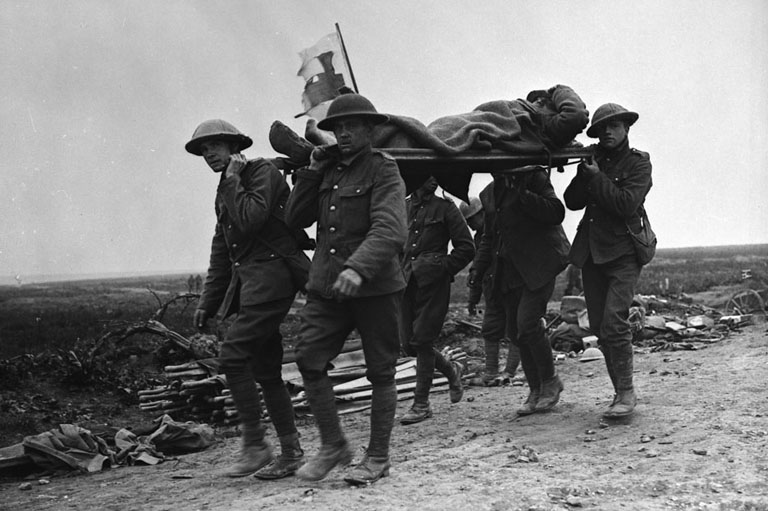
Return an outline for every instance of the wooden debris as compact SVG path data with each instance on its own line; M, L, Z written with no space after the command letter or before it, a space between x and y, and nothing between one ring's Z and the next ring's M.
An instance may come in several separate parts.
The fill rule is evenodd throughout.
M165 375L171 382L167 385L159 386L139 391L139 409L154 413L178 414L180 419L190 418L198 421L221 425L238 424L238 415L223 374L211 374L210 365L192 362L164 367ZM344 350L334 361L329 374L337 383L334 387L340 414L353 413L370 408L371 386L365 375L365 361L360 341L356 340L345 344ZM416 368L416 358L406 358L400 360L396 369L396 379L399 401L412 398L415 386ZM283 380L300 388L304 384L292 353L287 353L282 368ZM450 360L465 360L468 356L462 349L446 347L441 353ZM309 406L302 391L292 399L296 411L309 411ZM447 389L448 380L437 372L431 389L436 393ZM265 420L269 419L262 399L262 408Z

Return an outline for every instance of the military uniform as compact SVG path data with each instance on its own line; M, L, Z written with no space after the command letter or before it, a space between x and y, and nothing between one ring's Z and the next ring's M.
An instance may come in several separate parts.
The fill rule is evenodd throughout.
M486 217L484 233L474 264L476 279L482 279L487 273L490 280L490 297L503 309L506 322L506 330L512 343L519 348L521 361L531 392L526 405L518 412L527 413L548 409L556 403L562 386L552 361L552 353L540 319L545 315L547 303L553 291L555 278L567 266L567 256L570 246L561 225L566 210L555 194L546 170L539 169L514 177L496 176L493 182L481 193Z
M355 329L360 333L366 362L366 375L372 385L371 440L367 454L387 459L396 395L394 379L396 362L399 355L399 319L401 298L405 283L399 259L407 236L405 202L405 187L394 159L382 152L369 150L358 153L347 165L336 159L326 170L300 169L286 209L288 225L299 228L317 224L317 245L309 275L307 302L301 313L302 322L296 349L298 365L307 387L310 404L319 426L323 448L337 448L332 467L346 456L346 442L340 428L331 387L327 374L330 363L340 352L348 335ZM337 300L332 285L345 268L352 268L364 279L356 296Z
M289 310L297 290L292 283L288 267L281 256L299 250L295 236L284 223L284 206L289 194L289 188L280 172L270 163L263 159L247 161L241 171L229 175L223 171L216 195L215 206L217 221L211 247L210 263L196 313L197 326L202 327L206 319L218 313L220 319L235 315L221 347L219 359L239 415L243 437L243 445L238 462L224 473L231 477L242 477L256 472L257 476L270 479L284 477L294 473L303 460L290 397L281 376L283 348L279 327ZM231 124L214 120L201 124L187 147L189 152L201 155L200 141L208 139L232 140L239 141L243 137ZM279 458L273 458L270 445L264 439L264 428L260 421L262 408L256 382L261 385L264 401L281 443L282 450ZM239 149L230 147L236 154Z
M460 369L448 362L433 346L440 333L450 301L450 288L453 277L471 261L475 250L470 231L458 208L451 200L438 197L431 192L424 194L421 188L407 199L408 222L409 232L403 259L403 270L407 285L402 304L402 341L404 351L411 356L417 356L417 378L413 407L422 409L423 413L414 419L425 417L432 412L426 410L435 367L451 381L452 401L458 401L461 397ZM448 242L452 243L452 251L448 253ZM404 418L406 424L410 419Z
M636 284L641 270L628 228L636 232L641 231L645 198L652 185L650 157L647 153L630 148L626 139L622 144L610 153L598 146L594 155L601 172L589 178L578 173L567 188L564 197L567 207L572 210L585 209L570 254L571 261L582 269L582 277L591 331L598 337L614 387L618 390L632 389L632 335L628 318Z

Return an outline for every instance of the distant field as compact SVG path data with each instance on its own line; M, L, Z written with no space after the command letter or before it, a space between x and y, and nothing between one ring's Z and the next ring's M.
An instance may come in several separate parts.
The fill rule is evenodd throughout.
M750 270L752 278L744 284L762 289L768 288L768 244L754 245L663 249L659 249L654 260L643 271L638 291L645 294L659 293L660 291L668 289L670 293L707 291L715 286L742 285L742 270Z
M148 319L158 309L158 302L148 290L149 286L162 300L187 291L187 275L160 275L31 284L19 286L0 286L0 360L24 353L36 353L48 349L68 349L79 339L95 339L117 326ZM768 244L758 245L671 249L660 249L655 259L643 270L638 291L643 294L672 295L703 292L718 286L747 286L759 289L768 288ZM169 328L187 336L192 334L191 320L193 306L171 306L162 320ZM452 301L457 304L467 303L466 270L457 276L452 289ZM565 287L564 273L558 277L553 299L559 300ZM742 271L749 269L753 279L741 281Z

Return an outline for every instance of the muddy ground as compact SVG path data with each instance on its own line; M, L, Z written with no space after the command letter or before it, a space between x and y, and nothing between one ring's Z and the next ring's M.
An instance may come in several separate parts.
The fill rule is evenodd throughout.
M528 393L526 386L468 387L463 401L451 406L446 392L433 394L434 419L408 427L397 423L392 438L392 474L369 487L352 488L343 481L343 470L335 469L323 482L309 483L290 478L269 483L250 478L231 480L218 475L232 461L239 447L239 437L221 438L218 444L202 452L184 455L155 466L118 467L97 474L50 478L50 484L40 485L33 477L31 490L20 490L20 478L3 478L0 483L0 510L108 509L175 510L412 510L474 509L479 510L629 509L634 510L673 509L738 510L768 509L768 406L765 384L768 379L768 326L763 321L730 333L726 338L691 351L656 351L637 347L635 372L640 401L635 415L630 421L605 423L599 417L613 395L602 361L583 362L571 357L557 364L566 387L559 405L549 413L517 418L515 410ZM369 416L364 412L342 417L344 429L359 459L367 442ZM319 447L316 428L310 420L302 420L299 427L305 449L311 454ZM398 416L407 411L408 400L398 404ZM468 345L481 340L467 338ZM479 365L480 357L469 361Z

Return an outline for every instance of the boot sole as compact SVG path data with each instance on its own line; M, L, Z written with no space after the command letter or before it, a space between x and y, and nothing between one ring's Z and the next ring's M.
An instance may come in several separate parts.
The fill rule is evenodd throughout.
M301 480L308 481L319 481L325 478L334 468L339 467L346 467L350 465L352 461L353 456L350 451L346 451L325 473L319 476L309 475L301 473L301 468L307 465L306 464L299 468L295 473L296 477Z
M407 425L414 424L422 422L428 419L433 417L433 413L430 411L422 417L415 419L406 419L404 418L400 420L400 424Z
M294 476L299 468L307 461L302 460L300 464L294 468L285 470L284 472L278 473L269 473L259 474L259 472L253 473L254 477L263 480L274 480Z
M268 460L267 462L253 470L243 472L233 473L225 473L224 475L229 478L240 478L247 477L253 475L260 470L268 465L272 460Z
M363 480L364 479L358 479L350 477L345 477L344 480L346 483L356 486L360 486L369 485L375 482L384 477L388 477L391 469L387 468L379 474L376 478Z

